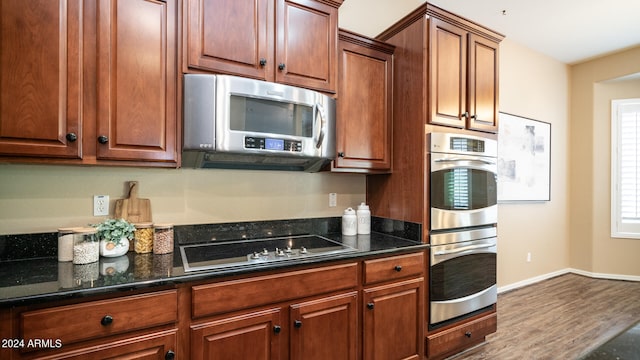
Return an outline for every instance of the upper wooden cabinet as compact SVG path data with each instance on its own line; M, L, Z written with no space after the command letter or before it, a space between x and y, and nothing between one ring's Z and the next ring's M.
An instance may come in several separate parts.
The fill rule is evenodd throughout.
M472 33L460 26L432 17L429 21L429 67L428 71L430 102L430 109L427 120L432 124L458 127L490 132L497 132L498 112L498 42L487 39Z
M176 161L177 108L176 21L176 0L158 1L136 0L132 1L112 0L98 0L97 23L98 60L97 69L97 159Z
M36 156L43 155L66 158L80 158L82 154L82 89L82 6L80 0L58 1L3 1L0 6L0 155Z
M158 1L139 0L55 1L26 0L2 2L0 18L0 156L11 157L11 161L56 162L71 164L128 164L176 167L178 161L177 144L177 17L176 0Z
M337 79L337 35L338 7L342 4L342 0L188 0L186 4L185 30L188 34L186 38L186 72L190 68L195 69L244 76L314 89L327 92L335 92Z
M392 138L393 62L394 47L345 30L339 30L339 94L337 102L336 145L337 156L333 164L332 171L366 172L371 173L390 172L392 165L391 158Z

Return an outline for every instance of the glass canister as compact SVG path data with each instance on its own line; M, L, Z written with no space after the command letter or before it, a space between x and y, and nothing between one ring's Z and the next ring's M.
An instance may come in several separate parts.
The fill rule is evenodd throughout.
M167 254L173 252L174 245L174 241L173 224L154 224L155 234L153 244L153 254Z
M136 228L134 234L134 248L136 253L141 254L148 253L152 252L153 248L153 242L154 234L153 223L150 222L146 223L140 223L134 224Z
M78 228L74 227L67 228L58 228L58 262L68 262L73 261L73 257L74 253L73 251L74 241L74 231Z
M74 231L73 258L73 264L87 264L97 262L99 258L99 241L98 241L95 228L79 228Z

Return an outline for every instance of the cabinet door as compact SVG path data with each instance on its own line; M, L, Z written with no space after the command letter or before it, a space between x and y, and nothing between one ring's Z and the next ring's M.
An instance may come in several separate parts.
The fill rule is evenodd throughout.
M432 17L430 20L429 49L430 54L428 83L430 84L428 90L430 107L429 108L428 123L442 125L464 128L466 124L467 100L466 102L467 80L467 31Z
M291 331L290 342L291 350L290 359L295 360L323 360L328 359L337 360L341 359L348 360L355 360L357 355L357 331L358 327L357 312L357 291L349 293L320 299L298 304L291 305L290 309Z
M468 97L469 103L468 107L470 116L467 126L470 129L483 131L498 132L498 89L499 81L498 74L499 44L476 35L469 34L469 68Z
M177 330L164 331L122 340L110 341L106 343L46 357L46 359L94 360L111 359L144 360L159 360L172 359L176 357L177 339Z
M393 57L392 53L369 48L344 40L341 33L341 40L339 44L339 97L337 101L336 143L338 156L333 164L337 168L365 169L381 171L389 171L391 167L391 147L393 64Z
M364 339L363 344L364 360L375 360L423 359L423 328L425 321L423 316L424 298L424 278L417 278L409 280L390 284L364 290L364 304L363 327Z
M176 1L136 0L99 0L97 20L98 62L97 93L98 97L97 128L98 141L96 155L98 159L139 160L172 162L177 160L176 138L177 116L176 104L177 100L176 87L177 80L176 57Z
M188 66L217 72L240 75L264 80L273 78L273 70L276 66L273 62L274 34L274 28L273 1L265 0L188 0L187 21L188 37L187 50Z
M0 5L0 154L5 155L80 158L82 154L80 138L82 134L81 124L82 68L81 64L82 6L79 0L56 1L40 0L3 1Z
M213 359L218 360L251 359L256 360L282 359L282 351L280 343L281 332L280 315L280 309L276 308L262 311L244 314L228 318L191 326L191 354L190 359L195 360Z
M337 33L338 9L318 1L310 0L276 0L276 71L275 78L277 82L311 88L327 92L335 92L337 75Z

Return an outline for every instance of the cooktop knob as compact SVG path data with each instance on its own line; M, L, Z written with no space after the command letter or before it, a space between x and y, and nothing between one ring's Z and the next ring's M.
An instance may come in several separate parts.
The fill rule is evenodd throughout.
M267 256L269 253L267 249L265 248L264 248L261 254L265 256Z
M258 252L254 252L251 256L251 259L260 259L260 254Z
M303 245L300 249L300 253L303 254L307 254L308 252L307 250Z
M285 254L284 250L276 248L275 250L276 256L280 257L284 257L285 255Z

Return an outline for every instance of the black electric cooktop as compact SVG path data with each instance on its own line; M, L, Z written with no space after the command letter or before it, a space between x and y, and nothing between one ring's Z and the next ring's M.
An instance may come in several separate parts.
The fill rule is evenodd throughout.
M212 242L201 244L179 246L185 272L218 269L218 268L244 266L248 265L313 257L327 256L339 253L354 251L354 248L318 235L301 235L295 236L222 242Z

